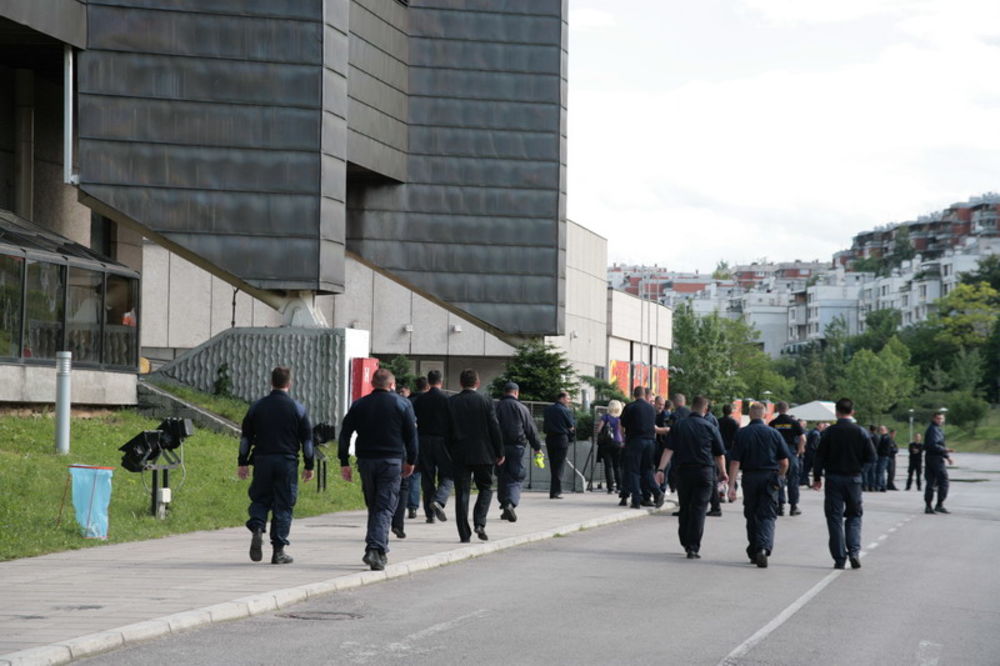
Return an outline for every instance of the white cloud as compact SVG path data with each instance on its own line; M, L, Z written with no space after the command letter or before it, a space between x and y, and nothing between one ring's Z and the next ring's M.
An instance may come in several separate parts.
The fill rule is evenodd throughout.
M574 30L590 30L611 27L617 24L615 16L612 12L593 8L574 8L570 9L569 21Z
M771 21L782 23L793 23L808 24L849 21L904 10L910 11L923 5L931 4L934 0L837 0L833 1L815 0L742 0L742 4L750 11L757 13Z
M569 217L609 237L611 260L654 261L681 269L711 269L719 258L741 261L766 256L776 259L829 259L832 252L849 245L852 234L877 224L914 217L984 191L996 190L1000 164L1000 135L995 124L1000 100L1000 48L972 36L969 27L1000 9L976 13L982 3L956 1L967 13L943 12L943 3L921 2L921 12L908 14L899 25L912 39L886 44L877 57L868 62L810 71L780 64L760 75L717 82L693 82L668 90L642 90L611 94L571 78L570 118ZM781 9L801 4L764 0L745 1ZM887 0L870 3L890 8L900 4ZM998 21L976 33L985 36Z

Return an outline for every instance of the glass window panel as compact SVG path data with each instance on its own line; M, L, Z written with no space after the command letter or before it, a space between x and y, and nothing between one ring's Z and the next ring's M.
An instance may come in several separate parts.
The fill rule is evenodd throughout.
M73 362L87 362L96 363L100 362L100 349L103 295L103 282L104 274L72 266L69 270L68 289L68 308L67 327L68 349L73 355Z
M107 286L105 316L105 331L104 362L109 365L133 367L138 365L137 350L137 320L138 280L117 275L109 274L107 278Z
M19 356L19 350L21 326L23 284L22 279L23 258L6 255L0 255L0 356L15 358Z
M64 300L65 274L63 266L29 260L27 264L27 304L26 338L23 354L25 358L55 359L56 352L61 350L64 320Z

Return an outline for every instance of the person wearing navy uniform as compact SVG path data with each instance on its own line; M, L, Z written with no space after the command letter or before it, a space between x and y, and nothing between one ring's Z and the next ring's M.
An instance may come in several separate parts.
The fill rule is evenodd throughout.
M311 425L305 406L290 397L291 371L287 367L277 366L271 372L272 393L252 404L243 420L238 459L238 477L245 480L249 475L249 465L253 465L253 478L248 493L251 501L247 526L252 533L250 559L255 562L261 561L263 536L269 511L271 515L270 538L273 550L271 564L290 564L294 559L283 550L287 545L297 493L298 452L301 448L304 465L302 480L307 483L313 476L314 454Z
M384 570L389 550L388 536L393 516L400 502L405 503L406 499L400 497L401 479L412 475L418 455L418 444L416 422L411 402L394 391L394 375L386 368L380 368L371 376L372 392L354 402L344 418L338 448L342 478L348 482L353 481L349 458L349 449L352 437L356 431L355 455L368 514L365 551L362 561L373 570Z
M723 483L729 480L724 465L724 446L718 429L705 418L708 402L704 396L696 396L692 403L690 416L679 421L671 429L666 448L658 465L656 481L662 483L667 464L672 461L677 470L678 488L678 499L680 506L678 535L688 559L698 559L703 532L706 513L715 478L712 467L718 468L718 480Z
M860 568L861 531L863 510L862 499L862 468L876 461L877 457L874 445L866 431L851 419L854 409L854 402L848 398L842 398L834 405L838 421L822 433L814 463L814 490L822 490L824 475L826 479L824 509L829 533L829 548L836 569L844 569L848 558L853 569Z
M651 457L654 448L656 435L665 433L667 428L656 426L656 408L645 399L645 388L637 385L633 390L634 400L625 406L621 413L620 424L625 432L625 442L623 460L624 494L621 501L625 502L630 496L632 508L637 509L643 505L643 493L648 489L653 495L653 501L646 503L662 507L664 495L660 488L661 480L653 479Z
M925 487L925 514L950 513L944 506L944 502L947 497L949 488L949 479L945 463L952 464L952 460L949 454L954 450L946 447L943 426L945 418L944 412L937 412L932 418L931 422L926 431L924 439ZM937 493L937 501L934 505L935 489Z
M923 451L922 435L919 433L914 433L914 441L910 442L908 446L908 466L906 490L910 491L915 479L918 492L922 489L921 480L923 464L922 465Z
M513 382L507 382L504 388L505 393L495 406L496 415L504 445L504 463L497 466L498 499L501 509L501 519L513 522L517 521L516 508L520 502L521 486L527 471L524 464L526 446L530 446L537 454L541 449L533 417L527 407L519 401L519 386Z
M575 417L569 408L570 402L569 394L565 391L560 391L554 403L546 407L543 413L543 430L546 436L546 443L550 464L550 499L562 499L562 494L561 480L569 446L575 436Z
M413 408L416 416L419 441L419 454L418 463L421 473L424 512L428 523L432 523L436 520L443 522L448 519L444 510L454 485L454 468L447 445L447 440L451 433L451 413L449 407L449 396L442 391L442 373L437 370L430 370L427 375L429 387L427 391L417 397L413 402Z
M804 454L805 440L805 432L798 420L787 414L789 407L788 402L780 401L776 405L779 416L772 420L769 425L780 433L786 445L789 464L787 478L782 480L778 500L778 516L784 515L784 507L786 496L789 504L789 516L801 515L798 505L800 497L799 478L799 457Z
M750 424L736 432L735 439L730 453L728 498L733 503L736 499L736 475L742 470L743 501L748 543L746 551L750 561L762 568L766 568L774 545L775 524L777 515L779 481L787 472L789 465L786 446L780 433L763 422L764 406L754 401L749 408Z

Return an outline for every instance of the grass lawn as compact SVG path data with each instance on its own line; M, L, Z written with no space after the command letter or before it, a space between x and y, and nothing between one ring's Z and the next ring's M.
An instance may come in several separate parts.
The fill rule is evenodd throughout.
M239 425L242 421L249 407L249 403L245 402L238 398L222 396L202 392L192 388L168 382L151 382L157 387L206 410L230 420Z
M71 454L64 456L54 453L55 422L52 414L0 417L0 561L58 551L153 538L180 533L243 525L247 516L249 480L241 482L236 475L237 439L200 429L182 446L187 475L178 469L170 474L173 500L167 519L160 521L149 515L150 493L143 483L150 484L150 473L132 473L120 467L121 453L116 449L142 430L153 429L158 423L126 410L91 418L74 418L71 427ZM57 524L70 464L78 464L114 467L108 541L82 538L75 522L71 498L67 495L61 524ZM315 480L299 486L299 497L294 514L301 517L364 507L359 482L348 484L339 479L339 465L329 451L330 461L329 488L317 494Z

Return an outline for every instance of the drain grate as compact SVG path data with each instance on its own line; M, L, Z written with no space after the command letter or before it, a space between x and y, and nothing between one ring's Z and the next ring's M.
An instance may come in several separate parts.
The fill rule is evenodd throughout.
M363 615L355 613L345 612L315 611L297 611L299 612L279 613L276 616L288 619L318 621L334 621L362 619Z

